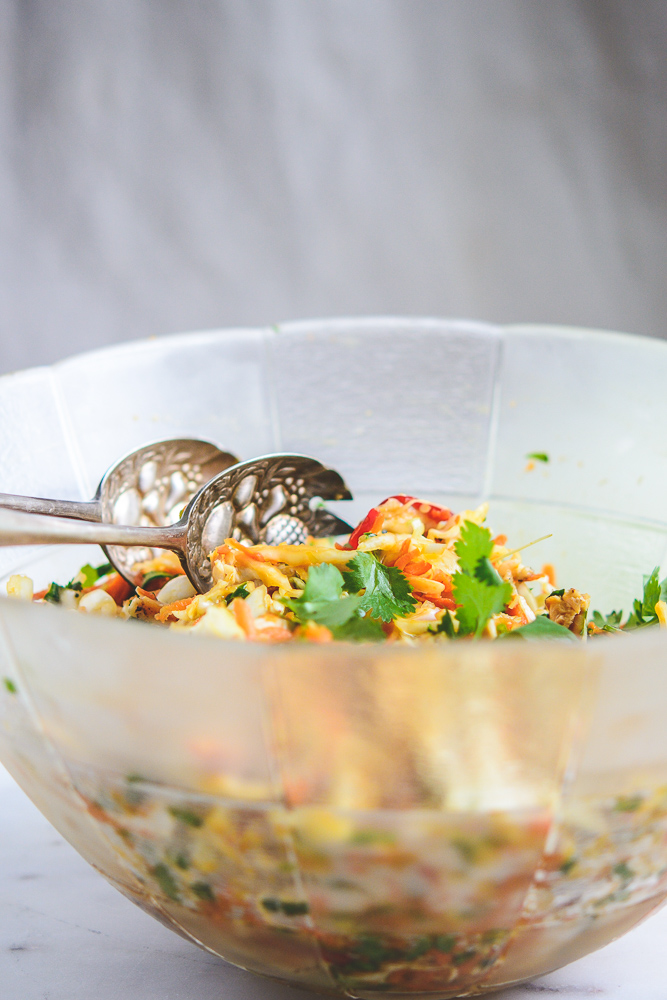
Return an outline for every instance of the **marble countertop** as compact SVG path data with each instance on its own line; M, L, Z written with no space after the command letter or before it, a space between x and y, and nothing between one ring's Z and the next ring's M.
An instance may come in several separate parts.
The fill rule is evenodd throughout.
M260 997L264 1000L300 1000L306 993L252 976L186 943L126 900L79 857L42 816L0 766L0 979L2 1000L215 1000ZM500 1000L523 1000L552 996L567 1000L591 997L621 1000L665 1000L664 943L667 937L667 908L618 941L562 970L533 982L492 995Z

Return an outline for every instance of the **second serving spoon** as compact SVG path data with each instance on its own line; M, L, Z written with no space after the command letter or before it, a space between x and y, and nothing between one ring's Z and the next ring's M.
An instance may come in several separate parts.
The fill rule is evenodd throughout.
M188 504L181 518L173 524L162 526L130 526L108 523L91 524L64 518L55 518L6 509L0 511L0 545L96 543L113 552L119 547L141 547L169 549L177 553L185 571L197 591L205 593L213 584L209 554L228 537L250 544L262 541L268 544L303 543L309 535L319 537L349 534L353 527L324 508L323 500L352 500L352 495L340 475L314 459L297 454L274 454L239 463L221 472L199 490ZM142 575L132 572L131 565L123 575L137 586L142 583Z

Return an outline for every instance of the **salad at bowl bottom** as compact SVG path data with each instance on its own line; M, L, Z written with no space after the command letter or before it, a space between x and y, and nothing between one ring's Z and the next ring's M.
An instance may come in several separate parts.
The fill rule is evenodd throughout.
M246 969L319 990L363 997L372 995L454 997L500 988L559 967L615 938L659 905L667 893L667 785L630 775L611 792L581 792L563 797L557 811L529 799L506 808L407 809L371 807L313 806L293 788L289 802L279 802L269 788L213 772L192 792L162 784L141 773L111 774L66 760L67 775L97 833L119 861L119 871L105 873L127 896L186 937ZM522 553L485 527L486 507L457 514L412 497L395 496L373 508L347 541L310 539L305 545L242 545L232 537L211 553L214 587L197 596L174 557L158 551L145 561L142 586L132 587L108 566L84 566L72 581L35 593L28 577L11 577L9 595L58 605L71 611L145 621L158 627L259 643L383 642L412 645L468 641L549 639L577 645L590 638L667 623L667 588L654 569L629 615L589 613L590 597L573 588L558 590L553 566L533 570L522 562ZM17 696L15 684L5 677L3 695Z
M224 787L195 795L151 784L137 775L103 782L81 771L73 777L89 811L141 887L139 904L193 937L199 944L248 969L322 990L367 997L377 993L458 996L469 990L495 989L559 967L616 937L658 906L667 890L664 841L667 821L667 786L631 796L593 797L573 803L555 825L549 812L527 809L511 812L440 814L427 811L365 813L320 807L285 808L261 802L234 801Z
M557 590L554 567L546 564L538 572L522 563L522 549L508 549L506 535L494 536L484 524L488 505L457 513L410 496L393 496L371 509L346 542L309 538L306 544L242 544L232 536L210 554L214 587L206 593L197 595L174 553L160 551L134 568L143 575L142 586L131 586L107 564L85 567L65 586L53 582L47 589L34 594L32 580L20 574L9 578L8 595L53 603L79 612L140 620L233 640L278 643L293 641L386 641L407 643L489 638L577 640L610 632L623 632L656 624L667 627L667 580L660 584L657 567L644 581L644 592L625 621L621 612L588 615L590 597L573 588Z

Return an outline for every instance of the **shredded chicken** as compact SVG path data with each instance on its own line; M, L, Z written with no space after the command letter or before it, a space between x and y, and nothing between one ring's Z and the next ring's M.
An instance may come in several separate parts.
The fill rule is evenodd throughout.
M581 635L585 624L586 614L590 601L590 595L578 592L575 588L571 588L560 595L553 595L546 598L545 605L549 618L556 623L564 626L577 635Z

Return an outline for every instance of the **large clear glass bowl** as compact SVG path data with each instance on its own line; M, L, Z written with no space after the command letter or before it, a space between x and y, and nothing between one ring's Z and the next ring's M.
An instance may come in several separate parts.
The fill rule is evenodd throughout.
M556 968L612 940L661 905L667 893L667 638L661 630L592 640L575 647L538 643L454 643L420 648L306 644L273 648L236 644L2 599L0 609L0 759L52 823L120 891L183 936L247 969L321 991L358 996L459 996L501 988ZM505 327L431 320L366 319L300 323L273 329L201 333L122 346L0 379L0 490L50 496L89 498L108 463L147 440L191 434L210 439L245 458L279 449L310 453L342 472L356 500L337 509L351 521L389 493L408 492L460 509L489 500L489 522L518 546L549 533L527 561L557 565L560 584L587 590L598 608L629 607L647 572L663 561L667 539L667 344L640 338L561 328ZM0 549L0 573L28 572L39 585L73 574L90 550ZM531 452L547 453L549 462L526 462Z

